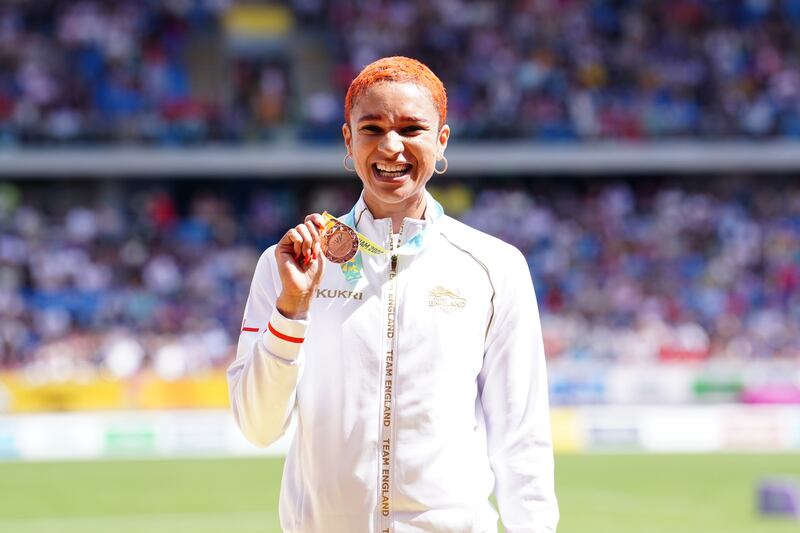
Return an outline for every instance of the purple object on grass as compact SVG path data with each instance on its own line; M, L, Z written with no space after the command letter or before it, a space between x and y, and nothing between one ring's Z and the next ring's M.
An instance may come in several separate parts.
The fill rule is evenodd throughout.
M758 494L758 504L760 513L766 515L774 515L789 516L800 520L800 481L789 478L764 478L759 485Z

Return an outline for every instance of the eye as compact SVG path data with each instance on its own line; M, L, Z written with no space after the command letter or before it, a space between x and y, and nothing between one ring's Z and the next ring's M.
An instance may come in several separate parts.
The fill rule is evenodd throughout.
M361 127L361 131L363 131L373 133L379 133L382 131L380 127L376 125L366 125Z
M418 133L425 130L423 127L416 125L413 126L408 126L403 128L402 131L405 134L413 134Z

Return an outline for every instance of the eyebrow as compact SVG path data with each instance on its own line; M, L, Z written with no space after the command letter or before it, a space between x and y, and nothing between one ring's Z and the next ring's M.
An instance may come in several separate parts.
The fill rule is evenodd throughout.
M427 123L428 121L424 118L412 116L403 116L398 119L402 122L414 122ZM358 120L358 122L376 120L382 120L384 117L378 114L367 114L362 116Z

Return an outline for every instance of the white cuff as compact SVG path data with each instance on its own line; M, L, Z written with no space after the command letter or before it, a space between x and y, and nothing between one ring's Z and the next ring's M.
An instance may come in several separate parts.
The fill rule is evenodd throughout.
M286 360L293 361L297 359L309 324L309 320L295 320L287 318L280 313L277 309L274 309L262 337L262 341L265 348L271 353L276 356Z

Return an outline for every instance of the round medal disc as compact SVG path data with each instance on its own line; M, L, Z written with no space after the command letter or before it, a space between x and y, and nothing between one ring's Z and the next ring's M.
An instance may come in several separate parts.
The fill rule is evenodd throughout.
M348 261L353 258L358 250L359 244L358 238L355 232L348 226L341 224L336 224L321 235L321 243L323 252L327 259L334 263L343 263Z

